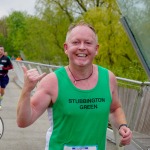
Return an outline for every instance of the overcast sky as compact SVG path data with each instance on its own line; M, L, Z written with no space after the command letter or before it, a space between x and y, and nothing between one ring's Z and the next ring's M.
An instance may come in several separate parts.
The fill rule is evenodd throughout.
M0 0L0 18L4 16L8 16L11 12L15 10L20 11L25 11L29 14L34 14L34 10L35 2L37 0Z

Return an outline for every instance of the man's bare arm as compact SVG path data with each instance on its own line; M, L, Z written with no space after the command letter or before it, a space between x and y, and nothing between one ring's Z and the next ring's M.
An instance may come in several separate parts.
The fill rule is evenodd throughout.
M46 90L46 86L44 86L45 82L46 82L44 78L41 82L40 80L46 75L45 73L41 75L40 76L36 69L27 70L26 67L23 67L24 75L24 84L19 100L17 108L17 123L19 127L26 127L32 124L46 109L49 104L50 100L50 96ZM40 82L34 95L31 98L31 93L39 81L40 81ZM44 99L44 103L43 101Z
M130 129L126 126L124 125L127 124L126 117L120 102L118 94L118 90L116 78L114 74L110 72L110 84L112 95L112 101L110 113L110 117L111 123L113 123L114 126L118 129L119 133L122 137L120 143L122 145L126 145L130 144L132 137L132 133Z

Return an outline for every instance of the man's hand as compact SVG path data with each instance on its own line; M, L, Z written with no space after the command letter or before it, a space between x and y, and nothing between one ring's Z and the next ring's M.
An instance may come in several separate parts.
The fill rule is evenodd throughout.
M47 74L45 73L44 73L40 75L37 70L38 69L34 69L26 70L28 69L24 66L22 66L22 67L24 74L24 87L30 91L32 91L35 87L38 82L39 81Z
M119 130L119 134L121 135L120 147L121 146L129 145L132 139L132 134L131 130L127 127L126 126L122 126Z

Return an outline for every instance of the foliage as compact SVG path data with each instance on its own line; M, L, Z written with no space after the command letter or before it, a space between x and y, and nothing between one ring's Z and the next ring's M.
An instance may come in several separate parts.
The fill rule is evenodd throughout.
M6 19L4 16L0 21L0 45L4 46L5 47L5 51L7 51L9 55L11 48L11 44L9 42L7 36L8 38L7 34L7 30Z
M26 38L26 14L18 11L13 11L15 12L12 12L6 20L7 28L7 37L8 35L7 39L12 47L11 48L12 52L11 50L12 55L19 55L20 51L24 49L24 41Z
M27 25L28 30L27 33L29 35L27 40L26 41L25 54L28 54L27 57L29 60L38 61L45 63L52 64L63 64L64 60L66 57L63 51L63 44L66 31L65 32L63 27L65 26L65 18L57 14L56 13L58 19L56 20L53 18L52 17L50 21L48 16L47 16L40 20L36 17L32 17L28 20ZM28 53L29 51L30 48L31 53Z

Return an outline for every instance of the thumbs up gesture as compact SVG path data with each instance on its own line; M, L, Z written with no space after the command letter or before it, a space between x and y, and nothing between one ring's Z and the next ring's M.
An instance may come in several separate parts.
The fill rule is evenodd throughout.
M35 88L36 84L44 77L46 76L46 73L44 73L40 75L38 71L36 70L38 69L32 69L28 70L25 66L22 66L22 67L24 74L24 88L26 88L26 90L31 91Z

